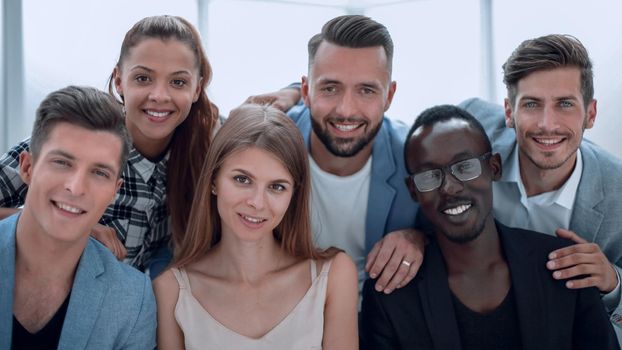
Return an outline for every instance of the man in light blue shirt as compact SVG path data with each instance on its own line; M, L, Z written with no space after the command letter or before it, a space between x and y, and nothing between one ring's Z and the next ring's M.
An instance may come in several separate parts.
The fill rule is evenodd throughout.
M574 37L562 35L550 35L523 42L512 54L504 65L504 79L508 92L504 109L480 100L465 101L462 105L482 122L493 143L493 149L502 155L503 177L494 188L494 215L506 225L530 229L571 239L578 244L551 252L547 266L555 279L568 279L566 286L573 289L594 286L600 290L619 338L622 339L619 272L622 265L622 237L620 230L622 226L622 181L618 175L622 170L622 162L587 140L583 140L583 130L593 127L596 116L596 101L594 97L592 65L585 47Z

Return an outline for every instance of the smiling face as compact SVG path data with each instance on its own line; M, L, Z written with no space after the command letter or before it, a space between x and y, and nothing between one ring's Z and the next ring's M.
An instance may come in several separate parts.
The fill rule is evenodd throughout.
M281 161L269 152L255 147L250 147L234 153L226 158L216 176L214 190L216 194L218 211L222 224L222 240L235 237L240 240L253 241L261 239L272 238L272 232L281 221L288 210L294 189L294 180Z
M481 161L482 169L482 174L474 179L462 182L449 173L445 172L443 182L439 188L426 192L419 192L411 180L407 182L409 190L414 199L418 201L423 212L434 225L437 231L453 242L462 243L471 241L478 237L487 225L495 225L491 215L492 205L492 181L500 177L500 162L498 154ZM482 136L465 121L457 119L452 119L429 126L422 126L414 132L407 145L409 157L407 167L415 174L428 170L442 168L467 159L477 157L488 152Z
M121 184L119 163L122 149L122 140L114 134L106 131L93 131L64 122L55 125L41 147L37 159L33 159L30 153L21 153L20 158L20 173L23 180L29 187L19 225L31 232L39 232L56 241L73 242L87 239L93 226L98 222L107 207L113 200L117 191Z
M581 91L581 82L580 69L573 67L565 67L549 70L537 71L530 74L518 82L516 100L513 106L507 98L505 103L506 125L515 128L517 141L520 151L521 166L525 164L544 170L567 168L570 172L574 166L576 158L576 152L582 140L584 129L592 127L596 116L596 100L592 101L586 108Z
M193 103L197 101L202 87L195 55L187 45L173 38L164 41L156 38L146 38L130 49L129 53L113 73L116 91L123 97L126 110L126 123L135 145L140 150L142 145L154 145L163 150L168 144L176 127L180 125L187 117Z
M320 44L310 67L308 78L303 78L302 93L305 104L310 108L313 131L312 137L318 139L331 154L341 157L352 157L364 149L371 149L371 143L381 126L383 114L390 106L396 86L390 79L385 51L382 46L363 48L352 48L342 47L325 41Z

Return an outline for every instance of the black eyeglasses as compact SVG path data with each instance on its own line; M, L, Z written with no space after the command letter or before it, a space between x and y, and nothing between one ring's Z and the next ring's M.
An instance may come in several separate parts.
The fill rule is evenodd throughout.
M485 160L492 156L490 151L480 156L460 161L445 167L424 171L410 176L419 192L428 192L438 188L441 186L445 175L449 172L457 179L463 182L475 179L480 176L482 172L481 161Z

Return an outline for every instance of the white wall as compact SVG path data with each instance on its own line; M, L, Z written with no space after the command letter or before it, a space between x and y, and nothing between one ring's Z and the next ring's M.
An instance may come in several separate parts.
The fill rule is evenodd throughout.
M11 144L26 136L30 130L36 106L48 92L69 84L85 84L104 89L109 75L116 61L123 36L133 23L145 16L157 14L180 15L198 24L197 4L195 0L179 0L174 2L163 0L57 0L49 1L23 0L26 107L22 116L11 116L11 123L20 123L20 131L9 136ZM471 96L483 96L485 91L482 83L479 0L421 0L372 8L366 14L388 26L395 42L394 77L399 86L389 116L410 123L424 108L443 103L457 103ZM338 9L260 1L210 0L207 10L206 49L214 70L214 76L208 93L224 115L250 95L275 90L301 78L307 71L307 41L327 20L344 12ZM622 12L622 2L612 0L589 3L583 0L555 0L545 1L526 0L522 1L493 1L494 45L498 103L506 95L501 80L501 65L517 45L524 39L550 33L570 33L583 40L594 60L596 93L599 111L595 127L586 135L622 158L622 148L616 145L617 130L622 130L622 105L617 97L622 95L622 66L618 64L622 51L622 28L617 15Z

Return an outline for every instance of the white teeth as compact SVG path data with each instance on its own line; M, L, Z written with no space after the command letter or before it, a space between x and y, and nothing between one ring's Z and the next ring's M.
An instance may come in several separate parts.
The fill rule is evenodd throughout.
M471 204L468 204L464 205L460 205L456 207L447 209L443 211L445 214L452 215L457 215L461 214L467 210L471 207Z
M341 131L348 132L358 128L359 125L357 124L334 124L335 127Z
M172 112L159 112L148 110L144 111L149 115L153 117L162 118L167 116Z
M264 219L251 217L250 216L242 215L242 216L244 219L253 223L259 223L264 221Z
M81 209L70 206L59 202L55 202L56 206L61 209L75 214L79 214L83 212Z
M561 138L557 139L541 139L535 138L536 142L546 145L551 145L556 144L562 141L562 139Z

